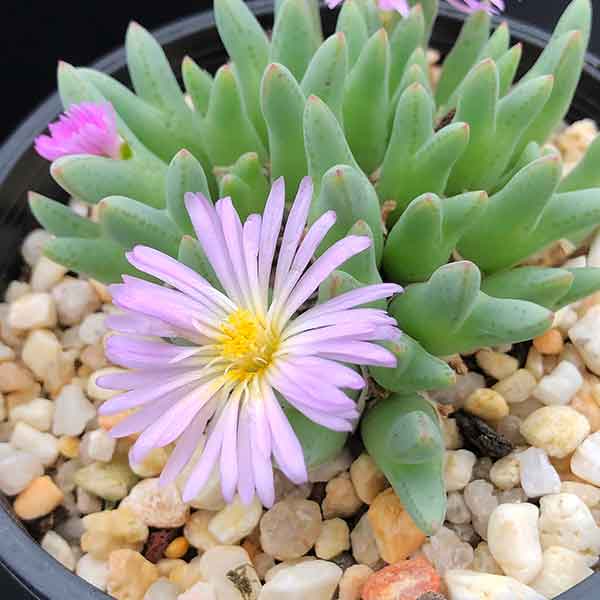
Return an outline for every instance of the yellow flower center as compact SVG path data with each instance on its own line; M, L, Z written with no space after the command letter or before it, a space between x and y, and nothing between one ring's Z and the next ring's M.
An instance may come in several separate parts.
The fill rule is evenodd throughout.
M278 344L278 337L274 335L268 326L260 321L254 314L245 309L239 309L229 315L227 319L221 323L220 330L227 338L220 343L220 356L229 362L228 373L231 377L237 380L245 380L262 371L269 366L274 352Z

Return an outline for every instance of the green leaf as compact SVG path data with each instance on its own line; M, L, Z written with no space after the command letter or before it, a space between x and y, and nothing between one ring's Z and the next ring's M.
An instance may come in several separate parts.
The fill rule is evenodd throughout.
M191 236L184 235L181 240L178 250L177 259L184 264L198 273L203 277L216 289L223 291L219 280L197 239Z
M585 154L570 173L563 179L558 188L560 192L567 192L596 187L600 187L600 170L598 166L600 163L600 136L597 136L587 149Z
M572 285L567 292L554 307L555 310L562 307L582 299L600 290L600 268L586 267L588 268L570 268L568 270L574 278Z
M29 205L33 214L40 224L50 233L59 237L98 238L101 233L99 225L87 218L82 217L76 214L73 210L62 203L55 201L34 192L30 192L28 196Z
M250 152L241 156L231 168L231 172L241 178L250 188L255 199L254 204L257 206L255 212L262 214L270 188L265 172L256 153Z
M367 222L363 220L359 220L348 231L347 235L366 236L371 239L371 246L364 251L356 255L344 263L339 269L351 275L357 280L364 284L370 285L382 283L382 279L378 267L376 255L373 231Z
M511 88L519 66L522 54L522 44L520 43L515 45L496 61L499 75L499 91L500 97L505 96Z
M250 214L257 213L262 213L266 199L266 196L257 197L253 192L250 186L237 175L233 173L228 173L221 178L219 183L220 197L230 197L241 220L244 221Z
M425 37L423 41L423 46L426 47L438 13L438 0L410 0L410 4L414 7L415 5L419 5L422 7L425 21Z
M423 10L420 4L417 4L411 11L408 17L404 18L399 21L390 37L391 57L389 90L392 97L398 87L409 64L409 60L415 50L423 44L425 35L425 23Z
M341 294L358 288L363 286L363 284L357 280L350 274L340 270L336 270L328 276L328 278L320 285L318 295L318 304L323 303ZM380 303L377 305L370 305L370 307L377 308L385 308L385 306Z
M182 62L182 76L185 88L191 99L195 109L201 116L205 116L208 106L213 80L212 76L205 70L198 66L196 62L190 57L186 55Z
M489 38L482 50L478 58L479 61L489 58L496 61L509 50L510 37L510 33L508 25L506 22L502 22Z
M368 32L367 25L362 12L354 0L345 0L338 16L336 27L336 32L344 34L346 39L348 54L348 62L350 67L355 63L368 40Z

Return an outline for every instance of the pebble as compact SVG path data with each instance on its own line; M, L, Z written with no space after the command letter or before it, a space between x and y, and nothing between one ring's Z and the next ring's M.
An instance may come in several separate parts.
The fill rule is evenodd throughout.
M149 534L148 528L130 509L120 507L116 510L107 510L85 516L82 521L85 530L81 538L81 547L83 551L88 553L98 560L106 560L114 550L122 549L141 550Z
M175 585L180 592L184 592L194 586L195 584L203 579L200 570L200 564L199 566L200 557L196 557L188 563L184 561L176 561L178 564L171 569L169 573L169 581Z
M194 547L201 551L206 551L215 546L219 545L219 541L210 533L208 526L213 517L216 513L209 511L199 510L191 514L185 525L183 533L188 542Z
M46 328L54 328L57 323L57 315L54 301L51 295L47 293L30 293L19 298L14 302L10 304L8 314L8 323L9 327L19 330L26 330Z
M560 546L586 555L590 560L590 564L594 563L600 553L600 529L596 524L590 510L577 495L566 493L544 496L540 501L540 518L539 523L541 544L544 550L553 546Z
M445 580L451 600L507 600L549 600L531 588L511 577L477 572L470 570L451 570L446 573Z
M254 566L258 576L264 582L266 575L271 569L275 567L275 562L272 556L268 554L263 552L259 552L254 556L253 561Z
M105 322L107 316L103 313L97 312L88 315L84 318L79 327L79 338L87 345L91 345L101 341L107 330Z
M14 406L10 411L10 420L15 423L19 422L23 422L40 431L47 432L50 428L52 424L54 411L54 403L44 398L37 398L32 401Z
M68 460L59 465L56 472L55 479L57 484L63 492L68 493L72 492L76 489L75 475L81 467L81 464L79 460Z
M407 558L422 546L426 538L425 534L418 528L392 488L389 488L378 495L371 505L367 513L380 556L387 562L391 564Z
M343 519L337 518L323 521L320 534L315 544L315 553L317 557L325 560L329 560L337 556L346 550L350 549L350 532L347 524Z
M219 511L225 507L226 503L222 496L220 480L218 469L216 466L212 472L207 482L197 496L189 503L192 508L214 511ZM189 471L195 462L193 456L187 466L178 478L177 484L181 492Z
M130 463L131 470L137 475L142 478L147 478L156 477L160 475L169 457L169 454L165 448L154 448L147 454L142 462L138 463Z
M387 480L372 458L368 454L363 453L353 462L350 468L350 477L357 496L364 503L370 505L376 497L387 485Z
M43 465L38 457L30 453L19 450L15 450L9 447L10 453L0 458L0 491L9 496L13 496L24 490L35 478L44 475L44 470Z
M81 488L76 488L77 508L81 514L85 515L102 511L102 500L96 496L87 492L87 491Z
M534 498L546 495L559 493L561 488L561 480L556 470L550 462L548 456L544 450L539 448L529 447L526 451L519 453L517 457L520 465L520 477L521 487L529 498Z
M365 565L353 565L344 571L343 575L339 583L338 600L361 600L362 593L366 582L373 573L372 569Z
M454 524L461 524L470 523L471 519L471 514L464 500L463 495L459 492L450 492L447 496L447 503L446 520Z
M41 256L35 265L32 271L30 281L31 287L34 292L48 292L52 287L60 282L68 271L65 267L51 260L45 256Z
M577 367L570 362L562 360L550 374L543 377L531 394L541 402L546 405L567 405L583 385L583 378Z
M15 426L10 439L10 443L14 448L26 451L38 457L44 467L48 467L54 464L58 457L58 441L55 437L48 433L41 432L24 422L18 422Z
M600 306L594 306L568 330L569 337L579 352L588 369L597 375L600 375Z
M442 583L439 575L428 561L422 555L413 559L400 562L382 569L371 575L364 586L362 600L416 600L421 596L430 592L437 593L441 591Z
M447 492L458 491L464 489L471 479L473 468L477 459L474 453L467 450L462 449L454 451L446 451L445 455L444 474L444 478Z
M42 228L38 228L30 232L25 238L21 246L21 253L25 261L30 267L34 266L43 254L43 250L47 242L52 238L51 234Z
M381 558L379 552L373 531L369 521L368 515L366 512L359 520L350 535L351 540L352 554L354 558L358 563L373 567L378 563Z
M442 416L441 419L442 431L444 439L444 445L446 450L457 450L463 447L463 441L456 420Z
M323 516L327 519L335 517L350 517L357 513L362 506L363 502L357 494L350 476L348 472L343 472L329 481L326 485L325 490L326 494L322 504Z
M537 380L541 379L544 374L544 369L543 356L532 346L529 350L526 360L525 367L534 377Z
M595 486L577 482L565 481L561 485L561 492L574 494L580 498L590 509L600 508L600 489Z
M86 316L94 312L100 308L100 300L94 289L90 283L82 279L71 278L67 278L53 287L52 293L56 306L59 321L62 326L69 326L79 324Z
M78 516L72 516L61 522L56 527L57 532L71 543L75 543L79 546L81 536L84 531L83 520Z
M60 360L62 347L58 339L54 333L50 331L42 329L37 329L30 332L26 339L22 349L21 357L26 366L31 370L38 380L43 381L47 378L51 368Z
M493 464L490 470L490 480L496 487L502 490L511 490L520 484L520 464L517 455L513 453L499 460Z
M498 380L505 379L517 371L519 364L517 359L507 354L486 349L476 352L475 358L478 365L486 374Z
M78 470L75 475L75 483L89 492L109 501L116 501L121 500L126 497L129 491L137 482L137 477L132 473L126 460L119 459L115 459L109 463L95 462Z
M542 550L539 539L538 523L539 511L537 507L529 503L522 503L518 504L502 504L495 509L489 519L487 541L490 552L505 574L526 584L532 581L542 568Z
M128 549L120 549L112 552L109 557L108 564L107 592L117 600L138 600L142 599L147 590L159 577L158 570L156 566L148 561L138 552Z
M211 534L222 544L236 544L253 531L260 521L262 514L262 505L258 498L254 497L252 501L249 505L244 504L237 495L231 504L228 505L216 514L210 522L208 528Z
M590 432L590 425L585 417L569 406L548 406L536 410L523 421L520 432L531 445L545 450L550 457L562 458L572 453L583 441Z
M13 302L20 297L26 294L31 292L31 287L29 283L16 280L12 280L8 285L5 292L5 302L9 304Z
M543 334L533 339L533 346L541 355L557 355L562 352L564 345L563 338L560 330L556 328L551 328Z
M504 437L508 442L514 446L523 445L526 443L520 431L522 419L515 415L510 414L498 422L495 427L498 434ZM512 407L520 405L512 405Z
M41 547L68 570L73 571L76 565L76 559L72 549L66 540L54 531L50 530L45 534L40 543Z
M577 448L572 456L570 466L573 473L585 481L594 485L600 487L600 432L596 432L587 437Z
M470 569L476 571L483 573L487 573L501 575L505 575L501 568L492 555L486 542L480 542L474 550L473 562L471 564Z
M178 594L178 589L174 584L164 577L161 577L151 584L144 595L143 600L177 600ZM196 600L202 600L202 595L201 597Z
M336 565L330 562L319 560L304 562L280 571L266 583L260 596L260 600L307 600L332 600L334 594L342 575L342 570Z
M306 499L310 497L313 485L309 482L297 485L290 481L282 472L275 468L274 471L274 480L275 502L278 502L288 497L293 497Z
M437 572L442 576L448 569L455 569L466 568L472 563L474 556L473 548L470 543L464 541L452 530L446 527L442 526L428 541L423 547L423 552L430 562L434 565Z
M88 431L81 439L79 449L79 455L81 460L85 465L95 461L106 462L110 462L113 456L116 446L116 440L110 436L102 429Z
M337 456L330 460L315 467L310 468L308 472L308 479L310 483L328 482L341 473L348 470L352 463L352 457L348 449L344 448Z
M29 485L16 497L13 506L15 512L22 520L33 520L51 513L55 508L61 504L64 498L64 494L55 484L49 476L43 476L33 479Z
M14 362L7 361L0 363L0 393L17 392L27 390L34 386L35 382L30 372L20 365Z
M77 563L76 569L75 573L89 583L102 591L106 590L108 575L108 565L107 561L94 558L91 554L83 554Z
M489 388L480 388L472 393L465 402L464 407L465 410L487 421L497 421L509 415L509 406L502 396L494 390Z
M167 547L164 552L164 557L171 559L175 559L182 558L187 552L189 548L189 543L184 536L179 536L172 541Z
M481 538L487 539L488 522L491 515L498 505L498 500L494 493L495 491L493 485L484 480L475 480L467 485L464 491L464 500L472 515L472 523L475 530Z
M304 562L317 560L315 556L310 555L306 555L297 559L293 559L288 561L284 561L277 564L268 571L265 576L265 581L267 582L271 580L276 574L285 569L290 567L295 566Z
M217 600L217 593L214 585L213 584L200 581L195 584L184 593L177 596L177 600Z
M509 404L519 403L525 401L530 395L537 384L535 377L526 369L520 369L511 375L495 384L492 389L499 393L505 400Z
M79 436L84 430L88 422L96 416L96 411L92 403L88 400L83 391L78 385L69 384L63 387L55 402L55 408L53 426L52 430L55 435L60 435Z
M594 433L600 430L600 406L592 395L582 390L582 391L573 398L570 403L570 406L586 417L590 425L591 432Z

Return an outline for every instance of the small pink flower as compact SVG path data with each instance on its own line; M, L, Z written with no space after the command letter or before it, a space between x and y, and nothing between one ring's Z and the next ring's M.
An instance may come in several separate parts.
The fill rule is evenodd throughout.
M63 156L79 154L89 154L116 158L120 157L121 140L117 131L115 110L109 102L98 103L84 102L83 103L71 105L64 114L60 115L59 120L49 124L50 135L39 135L35 141L35 149L42 157L52 161Z
M411 8L408 0L377 0L377 3L380 9L384 11L390 11L395 10L405 17L409 14ZM343 2L343 0L326 0L327 7L331 9L334 8Z
M472 13L480 10L484 10L490 14L499 14L500 12L505 10L505 4L504 0L447 0L448 3L459 11L467 13Z

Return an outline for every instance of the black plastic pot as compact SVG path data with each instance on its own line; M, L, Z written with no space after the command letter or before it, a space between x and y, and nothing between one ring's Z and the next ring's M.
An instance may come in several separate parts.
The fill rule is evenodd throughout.
M49 176L48 164L33 151L32 144L34 139L62 109L56 93L43 103L13 134L0 150L0 292L9 280L18 276L21 265L19 250L21 240L36 225L27 207L27 191L33 190L57 199L66 197ZM4 509L0 508L0 565L19 582L23 591L12 597L27 598L33 597L50 600L107 600L107 596L66 570L36 544L11 512L10 503L0 497ZM185 54L189 54L204 67L213 71L225 61L225 53L217 33L212 12L205 12L197 16L181 20L160 29L155 35L163 45L176 73ZM591 55L587 59L584 74L568 119L591 117L600 123L600 61ZM530 66L547 42L548 36L543 31L509 20L515 41L523 42L522 68ZM451 10L442 9L433 36L432 45L445 53L455 40L461 25L461 17ZM561 600L594 600L600 597L600 574L592 577L560 597ZM93 66L127 82L124 51L120 49L103 58ZM272 2L261 0L248 3L266 28L272 27ZM335 24L335 14L325 8L323 16L325 30L331 33ZM0 587L6 599L6 588L2 584L0 575Z

